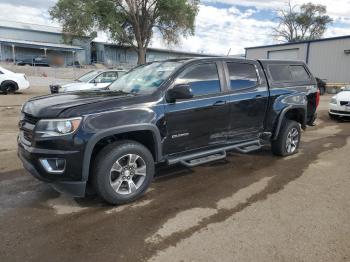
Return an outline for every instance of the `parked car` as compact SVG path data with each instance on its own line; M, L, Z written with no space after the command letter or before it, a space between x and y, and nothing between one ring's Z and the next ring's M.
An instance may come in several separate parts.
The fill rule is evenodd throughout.
M29 58L18 60L16 62L17 65L22 66L28 65L32 66L36 66L49 67L50 65L50 63L48 57L44 56L38 56L40 57Z
M74 82L62 85L50 85L50 90L52 94L56 93L69 92L83 91L90 90L97 90L104 89L121 76L127 72L124 70L95 70L91 71L77 79Z
M329 106L329 115L331 119L338 119L348 117L350 117L350 86L348 87L344 87L341 92L332 97Z
M300 144L301 130L315 121L319 97L316 82L306 65L301 62L266 60L249 60L216 57L210 58L176 59L150 63L137 67L110 85L109 90L97 92L86 92L52 95L31 99L23 105L21 114L18 147L19 156L25 168L38 179L48 182L59 191L82 197L90 185L107 203L120 204L135 200L143 194L151 183L155 170L155 164L160 163L174 164L179 163L190 168L202 164L225 158L227 151L234 150L245 153L260 149L264 145L271 144L272 153L279 156L288 156L297 153Z
M317 81L317 85L320 92L320 95L324 95L326 91L326 82L323 80L317 77L315 77L316 81Z
M3 94L12 93L16 92L17 90L21 90L29 88L29 83L25 75L26 74L19 73L15 73L11 71L4 68L0 67L0 90Z

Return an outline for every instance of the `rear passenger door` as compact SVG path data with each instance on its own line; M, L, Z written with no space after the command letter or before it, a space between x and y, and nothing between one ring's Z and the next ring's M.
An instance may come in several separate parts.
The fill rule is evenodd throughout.
M165 103L165 115L167 131L167 135L163 143L163 148L164 154L173 154L227 143L226 142L226 133L229 129L230 122L229 117L230 110L226 100L222 95L222 85L224 80L223 73L222 64L214 62L191 64L181 72L175 80L173 84L189 84L194 95L192 99L179 100L174 103Z
M269 95L267 84L260 66L256 61L243 61L227 61L224 63L227 82L227 91L226 89L228 103L230 107L230 131L228 135L228 141L232 143L242 142L248 140L257 139L264 130L264 122L268 103Z

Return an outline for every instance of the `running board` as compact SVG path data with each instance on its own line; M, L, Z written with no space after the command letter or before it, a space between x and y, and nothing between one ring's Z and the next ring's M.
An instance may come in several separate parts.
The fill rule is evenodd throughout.
M191 167L210 162L225 158L226 156L226 151L235 150L244 153L248 153L257 150L261 148L260 140L252 140L254 141L245 142L234 145L209 150L191 154L179 157L171 158L167 160L168 164L171 165L178 163L184 164L186 166Z
M218 153L206 156L199 158L188 160L184 160L180 161L180 163L188 167L193 167L207 163L215 161L226 158L226 152L224 151Z

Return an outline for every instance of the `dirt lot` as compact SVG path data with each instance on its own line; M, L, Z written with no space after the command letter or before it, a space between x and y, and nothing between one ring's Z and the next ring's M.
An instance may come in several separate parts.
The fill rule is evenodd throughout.
M157 177L151 188L143 198L132 204L116 207L107 206L97 198L75 199L57 193L47 185L36 180L25 172L16 156L16 126L20 104L28 97L45 92L44 88L30 90L20 95L0 96L0 261L207 261L350 261L350 123L330 121L326 113L329 96L322 97L317 126L310 128L304 133L299 154L288 158L273 157L268 148L258 152L246 155L231 153L227 160L198 167L191 170L182 167L164 168L157 169Z

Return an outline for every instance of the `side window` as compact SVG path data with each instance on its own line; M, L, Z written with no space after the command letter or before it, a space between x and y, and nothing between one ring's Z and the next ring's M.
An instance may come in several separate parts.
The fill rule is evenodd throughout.
M194 96L198 96L218 93L221 91L220 87L220 83L216 64L212 63L208 63L206 64L194 65L182 72L176 81L177 84L184 83L189 84L193 92Z
M109 71L111 72L107 72L103 73L96 77L95 82L98 83L110 83L115 81L118 77L118 73L114 71Z
M228 71L229 71L230 83L230 89L235 90L253 87L257 85L258 81L256 70L254 65L253 64L243 63L236 63L230 62L232 63L227 63Z
M270 75L274 81L279 82L288 82L293 80L290 70L288 65L285 65L275 64L273 65L269 65L268 67Z
M291 73L294 80L297 81L307 81L311 78L310 77L304 66L300 65L292 65L294 66L290 66Z

